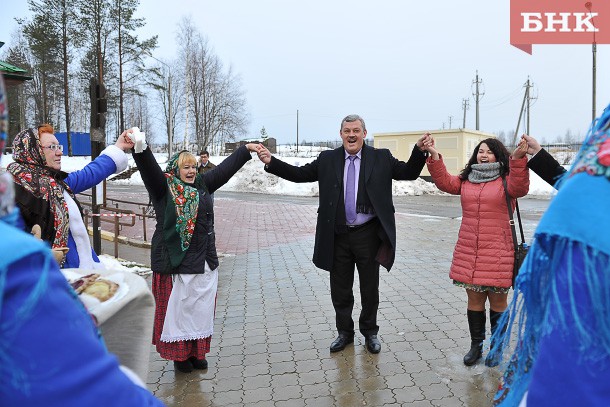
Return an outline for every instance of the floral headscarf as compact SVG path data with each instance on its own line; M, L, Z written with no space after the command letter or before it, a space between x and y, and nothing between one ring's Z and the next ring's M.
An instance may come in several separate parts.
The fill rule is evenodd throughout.
M178 158L185 150L175 154L168 163L165 174L169 190L168 201L164 224L164 236L170 254L170 258L173 266L177 267L181 262L192 238L196 222L199 202L199 193L196 187L190 185L183 182L179 177ZM179 239L180 245L179 249L175 247L176 235Z
M69 227L68 207L62 194L65 189L74 199L74 196L69 188L63 181L66 175L65 173L51 169L47 165L37 129L27 129L16 135L13 141L13 156L14 162L7 167L8 172L12 174L15 184L20 186L35 197L40 198L48 202L54 222L54 228L55 234L51 243L53 248L67 246Z

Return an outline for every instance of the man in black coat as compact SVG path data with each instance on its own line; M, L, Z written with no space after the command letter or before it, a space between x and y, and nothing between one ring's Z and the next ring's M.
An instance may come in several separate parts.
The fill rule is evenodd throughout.
M537 140L533 137L524 134L522 137L527 142L528 148L527 153L533 155L531 159L528 160L527 166L545 181L552 186L556 188L555 184L560 177L566 172L566 169L549 153L541 147Z
M414 180L418 178L425 164L426 155L423 151L424 143L430 139L429 135L422 136L417 142L407 163L398 160L386 149L377 149L363 144L367 133L364 121L359 115L349 115L342 120L340 130L343 146L331 151L323 151L316 160L301 167L292 166L274 157L265 149L259 150L259 157L265 164L266 171L293 182L319 182L319 204L313 261L316 266L330 272L331 297L336 314L337 337L330 347L331 352L341 351L354 340L354 323L351 316L354 303L353 287L354 265L358 270L362 308L359 320L359 329L365 338L366 347L370 353L379 353L382 347L378 339L377 313L379 301L379 265L383 266L389 271L394 261L396 244L396 230L392 197L392 180Z

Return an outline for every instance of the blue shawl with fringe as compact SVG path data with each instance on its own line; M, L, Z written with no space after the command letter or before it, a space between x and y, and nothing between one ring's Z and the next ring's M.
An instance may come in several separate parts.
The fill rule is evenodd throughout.
M514 297L499 324L509 323L505 333L498 329L491 342L495 345L491 351L510 355L503 365L505 370L493 404L504 406L518 406L524 398L530 406L546 405L551 406L567 405L610 406L610 129L610 105L599 118L594 121L572 167L557 184L559 190L537 227L531 248L517 278Z
M47 280L50 264L54 261L48 248L43 241L38 240L16 228L15 225L19 223L19 211L15 209L0 218L0 235L3 239L0 243L0 361L0 377L9 381L2 384L3 386L11 386L22 391L29 391L29 381L27 376L20 366L21 361L15 358L13 350L10 345L13 341L13 336L17 333L24 322L30 319L41 296L48 289ZM47 260L40 270L40 277L36 285L26 298L22 306L15 314L19 318L5 319L3 306L9 266L19 260L36 253L45 253Z

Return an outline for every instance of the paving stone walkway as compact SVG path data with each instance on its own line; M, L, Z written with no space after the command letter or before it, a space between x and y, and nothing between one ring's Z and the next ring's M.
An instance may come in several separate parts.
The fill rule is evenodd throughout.
M329 345L335 337L334 314L330 298L328 273L315 267L311 261L317 205L282 202L264 202L264 195L260 201L217 198L215 205L218 250L223 254L219 271L219 287L215 328L209 360L209 370L185 374L174 371L172 363L161 359L151 345L151 367L146 386L169 406L489 406L500 376L498 369L485 367L482 363L469 368L463 365L462 358L470 343L467 330L465 293L451 284L448 273L460 219L396 213L398 236L396 263L391 272L381 271L379 320L382 351L377 356L367 353L362 335L357 334L354 343L341 352L330 354ZM355 322L360 311L360 302L356 283Z

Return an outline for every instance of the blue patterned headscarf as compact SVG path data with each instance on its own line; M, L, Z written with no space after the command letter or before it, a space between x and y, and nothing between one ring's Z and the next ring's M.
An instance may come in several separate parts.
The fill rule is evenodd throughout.
M558 192L537 227L532 245L517 279L514 297L499 324L508 323L508 330L503 334L499 328L491 341L496 344L491 351L510 354L495 402L498 406L517 406L525 396L529 404L538 404L542 397L548 405L610 405L610 387L610 135L610 104L598 119L594 121L572 167L557 183Z

